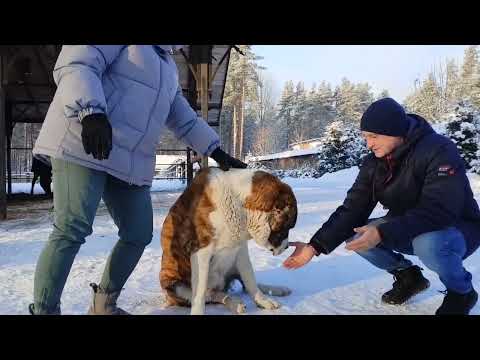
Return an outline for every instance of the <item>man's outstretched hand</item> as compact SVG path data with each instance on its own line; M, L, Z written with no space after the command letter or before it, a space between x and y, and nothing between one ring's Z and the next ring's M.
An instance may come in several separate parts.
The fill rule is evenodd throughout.
M354 231L360 235L353 240L347 243L346 248L347 250L356 251L356 252L361 251L365 251L375 247L382 241L381 236L378 230L375 226L367 225L359 228L354 228Z
M296 269L301 267L305 265L310 262L313 257L316 253L315 249L310 245L306 243L300 242L289 242L289 246L295 246L295 251L283 262L283 266L288 269Z

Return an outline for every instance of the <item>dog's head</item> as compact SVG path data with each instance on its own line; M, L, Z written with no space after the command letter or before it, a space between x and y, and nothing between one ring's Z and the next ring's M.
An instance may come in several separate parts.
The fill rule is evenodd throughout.
M248 231L257 244L269 250L275 255L281 254L288 246L288 238L290 229L295 226L297 217L297 204L296 199L291 188L276 177L268 173L261 171L256 171L252 179L252 188L250 196L247 197L245 205L248 211Z

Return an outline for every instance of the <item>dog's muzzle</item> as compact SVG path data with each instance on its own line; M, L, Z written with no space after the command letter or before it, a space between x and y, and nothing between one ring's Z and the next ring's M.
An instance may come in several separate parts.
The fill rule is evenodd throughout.
M280 255L282 253L287 249L288 245L288 238L287 238L283 240L279 247L270 249L270 250L274 256Z

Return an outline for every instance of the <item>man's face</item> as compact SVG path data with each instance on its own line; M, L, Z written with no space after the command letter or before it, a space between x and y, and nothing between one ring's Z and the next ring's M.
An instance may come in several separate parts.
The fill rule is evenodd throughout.
M368 149L372 150L377 158L381 158L389 154L396 148L404 142L404 139L401 137L395 137L373 133L372 132L362 131L362 137L366 140Z

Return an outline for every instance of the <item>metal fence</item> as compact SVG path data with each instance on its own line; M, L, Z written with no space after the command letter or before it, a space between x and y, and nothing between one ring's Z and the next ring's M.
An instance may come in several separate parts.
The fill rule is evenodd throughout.
M157 155L165 155L169 154L182 156L182 158L177 159L172 162L156 162L155 175L155 179L172 180L188 180L188 163L190 160L190 154L191 150L187 149L183 150L173 149L161 149Z
M31 171L33 157L31 148L11 147L11 178L12 182L21 182L19 183L30 182L33 178L33 174Z
M180 180L188 182L189 180L189 172L193 175L193 166L189 166L191 149L185 149L181 150L177 149L160 149L158 155L162 155L169 154L183 156L174 162L156 162L156 165L154 178L164 180ZM10 160L11 170L10 175L7 171L7 183L30 183L33 178L33 173L31 170L33 158L32 152L32 148L20 147L11 147ZM12 191L9 185L6 193L11 194Z

